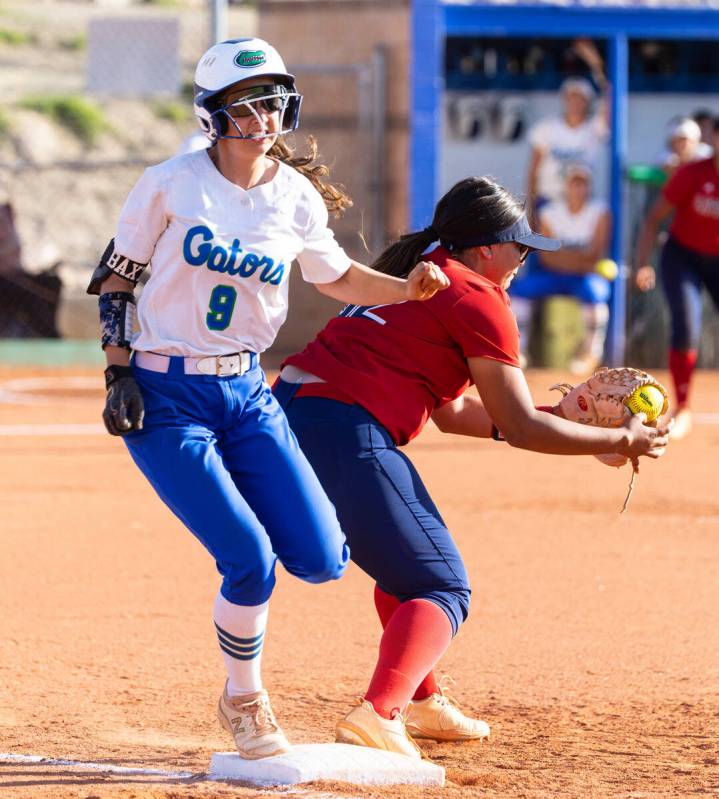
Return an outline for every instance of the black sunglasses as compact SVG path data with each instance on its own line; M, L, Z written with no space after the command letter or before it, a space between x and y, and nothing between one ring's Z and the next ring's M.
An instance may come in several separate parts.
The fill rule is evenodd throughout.
M519 252L519 265L524 264L531 250L528 246L521 244L517 242L513 242L517 248Z
M234 117L247 117L253 114L248 104L254 104L256 111L264 111L268 113L272 113L282 110L286 101L287 88L281 85L273 84L251 87L244 91L229 95L224 101L227 112Z

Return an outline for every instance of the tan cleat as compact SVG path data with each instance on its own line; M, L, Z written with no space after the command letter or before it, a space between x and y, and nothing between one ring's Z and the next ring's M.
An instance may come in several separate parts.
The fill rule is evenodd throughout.
M692 432L692 413L687 407L681 407L676 410L672 417L673 421L673 425L670 436L671 441L680 440L687 437Z
M430 739L437 741L460 741L480 739L488 737L490 733L489 725L484 721L465 716L456 703L445 694L441 686L437 692L422 700L410 701L406 716L406 730L412 737Z
M292 750L284 734L278 725L271 707L267 691L263 689L253 693L234 697L229 697L226 685L218 704L218 718L222 727L232 734L240 757L253 760L285 754Z
M378 715L369 701L360 698L358 706L336 725L336 742L364 746L399 753L415 759L422 759L422 752L413 740L408 736L403 718L399 713L393 719L386 719Z

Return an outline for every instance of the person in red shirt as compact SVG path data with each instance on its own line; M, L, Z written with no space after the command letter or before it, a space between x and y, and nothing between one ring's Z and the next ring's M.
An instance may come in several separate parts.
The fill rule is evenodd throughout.
M619 430L583 426L535 408L519 362L519 336L506 289L531 249L557 250L559 242L533 233L520 204L503 188L488 178L472 177L459 182L438 203L430 227L405 236L382 253L372 266L379 271L396 276L406 275L421 258L433 261L450 280L450 286L426 302L371 306L347 305L303 351L286 359L274 391L299 442L334 505L354 561L376 581L375 604L384 628L377 664L365 697L336 727L337 740L420 756L413 737L460 741L489 735L487 723L464 715L437 684L433 670L469 612L470 587L465 568L453 539L413 464L399 446L416 437L431 417L442 431L480 437L504 436L510 445L548 453L574 455L616 452L636 460L641 454L659 458L667 441L665 428L650 429L635 415ZM480 396L465 391L474 383ZM440 245L422 255L437 240Z
M672 438L681 438L691 431L691 413L689 409L689 392L692 375L696 365L701 331L702 307L702 284L706 287L715 305L719 310L719 117L714 122L714 157L687 164L677 170L649 212L639 233L636 256L637 270L634 282L641 291L649 291L656 286L655 270L649 263L661 222L673 213L668 238L661 251L660 268L664 293L669 307L671 323L669 366L675 388L676 398Z

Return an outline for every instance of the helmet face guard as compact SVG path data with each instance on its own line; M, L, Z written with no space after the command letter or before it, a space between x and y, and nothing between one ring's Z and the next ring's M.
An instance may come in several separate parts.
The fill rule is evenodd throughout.
M262 139L269 135L284 135L297 129L302 98L300 94L281 84L270 83L227 92L222 101L223 105L210 114L211 127L217 134L214 138L253 140ZM258 122L260 130L254 133L243 133L237 120L252 117ZM268 130L265 123L266 115L279 113L279 123L276 130Z
M222 138L237 139L261 139L271 135L281 135L297 130L302 97L295 89L294 76L290 74L277 50L263 40L253 38L229 40L214 45L201 58L195 73L194 111L201 128L212 143ZM238 119L254 117L259 126L259 131L243 134ZM267 130L267 114L279 113L279 122L275 130ZM257 85L237 88L241 84L250 80Z

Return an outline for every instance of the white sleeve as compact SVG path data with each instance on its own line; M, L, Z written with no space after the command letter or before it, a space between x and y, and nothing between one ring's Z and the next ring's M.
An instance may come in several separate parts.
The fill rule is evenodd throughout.
M138 263L147 263L152 257L157 241L166 228L168 223L165 211L165 192L154 169L150 168L145 171L128 196L120 213L115 240L116 251Z
M538 215L540 224L544 224L549 226L556 235L556 219L555 219L558 209L558 203L554 202L550 202L541 207Z
M334 238L334 234L328 226L328 212L320 194L312 187L307 198L310 208L308 225L305 231L304 248L297 256L298 261L304 280L311 283L331 283L340 278L350 268L351 260Z
M529 130L528 137L528 141L532 147L541 151L546 151L548 148L548 140L550 137L550 120L545 119L539 121Z
M608 139L610 131L606 118L601 114L596 114L591 121L591 127L594 135L602 142Z
M601 217L608 211L608 205L604 200L596 199L590 203L592 226L592 235L596 229Z
M608 210L608 204L605 200L601 199L595 199L591 201L593 208L595 215L596 213L597 218L603 214Z

